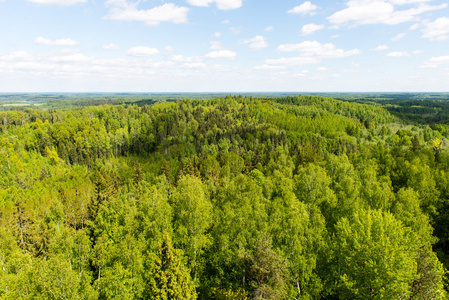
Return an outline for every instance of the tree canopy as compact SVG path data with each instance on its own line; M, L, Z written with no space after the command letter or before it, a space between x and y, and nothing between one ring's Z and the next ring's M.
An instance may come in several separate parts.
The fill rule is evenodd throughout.
M378 104L358 103L314 96L272 98L228 97L207 100L184 100L137 105L122 102L55 110L30 110L0 112L0 299L348 299L446 299L446 269L449 265L449 183L448 123L408 124Z

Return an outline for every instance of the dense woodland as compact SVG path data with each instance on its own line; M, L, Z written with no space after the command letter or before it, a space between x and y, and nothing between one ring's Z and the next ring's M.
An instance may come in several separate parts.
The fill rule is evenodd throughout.
M446 299L446 270L449 266L449 163L447 118L424 122L439 108L441 115L449 112L438 107L423 114L418 123L409 118L399 119L401 106L396 103L397 112L387 110L377 103L365 104L312 96L300 96L268 99L232 96L208 100L187 100L156 103L152 105L120 104L53 110L24 109L0 112L0 299Z

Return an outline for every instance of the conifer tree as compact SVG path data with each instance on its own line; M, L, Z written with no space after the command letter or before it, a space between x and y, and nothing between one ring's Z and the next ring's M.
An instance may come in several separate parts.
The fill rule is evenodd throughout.
M149 295L151 299L161 299L165 300L172 299L196 299L196 294L194 284L191 278L188 270L183 263L181 259L181 255L180 251L173 248L170 238L167 232L164 232L162 244L160 245L152 268L151 276L149 283Z

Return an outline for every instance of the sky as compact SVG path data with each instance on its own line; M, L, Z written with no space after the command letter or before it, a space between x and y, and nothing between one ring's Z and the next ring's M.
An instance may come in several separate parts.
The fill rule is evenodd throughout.
M446 0L344 0L338 1L256 0L0 0L0 92L232 92L449 92L449 6Z

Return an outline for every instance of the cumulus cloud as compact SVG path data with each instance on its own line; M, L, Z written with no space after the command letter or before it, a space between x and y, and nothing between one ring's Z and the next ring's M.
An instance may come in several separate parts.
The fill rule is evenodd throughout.
M398 41L406 36L406 34L404 33L400 33L398 34L392 38L391 37L391 41L395 41L394 42Z
M432 0L390 0L387 2L389 2L396 5L402 5L418 3L428 2Z
M144 57L147 56L151 56L159 54L160 52L158 49L154 48L147 47L143 46L139 46L131 48L126 53L130 56Z
M264 30L267 32L272 32L274 29L274 27L272 26L267 26Z
M200 57L196 56L192 57L188 57L181 55L175 55L170 58L171 61L185 63L197 63L202 61L203 59Z
M188 69L207 69L208 67L209 66L204 63L196 62L198 63L185 63L181 65L181 68Z
M265 65L257 66L253 69L258 70L277 70L284 69L287 67L280 65L273 65L263 64Z
M149 26L156 26L163 22L183 23L187 23L188 21L187 15L190 8L178 6L172 3L166 3L160 6L155 7L151 9L145 10L137 8L138 3L129 3L125 0L108 0L105 5L111 8L110 9L105 19L120 21L140 21Z
M175 50L172 46L168 45L165 47L165 51L170 52L174 52Z
M223 10L230 10L240 8L242 5L242 0L187 0L187 3L194 6L203 6L201 7L209 6L209 4L214 3L215 3L218 9Z
M308 14L312 15L319 7L313 4L309 1L304 2L304 3L289 10L288 13L300 14L304 15Z
M55 46L60 46L65 47L74 46L78 44L80 43L76 41L68 38L64 39L57 39L53 41L53 40L48 39L41 37L37 37L34 42L36 45Z
M248 47L252 50L260 50L264 48L268 47L268 45L263 36L258 35L256 37L249 39L243 41L244 44L248 44Z
M157 79L161 76L165 76L171 78L177 74L180 69L191 70L207 70L218 69L223 70L224 67L213 64L206 64L201 61L205 58L197 57L184 57L180 56L175 59L161 60L155 61L144 58L133 57L123 58L105 59L87 56L79 51L66 49L57 53L32 55L24 51L15 52L7 55L0 55L0 73L12 76L19 76L22 78L27 75L60 79L63 78L83 78L87 80L102 78L113 78L122 80L126 80L140 78L147 80L151 78Z
M335 45L331 43L322 44L316 41L303 41L305 42L294 44L281 44L277 49L278 51L283 52L301 52L301 56L307 56L321 58L338 58L351 56L356 55L361 53L361 51L357 49L354 49L346 51L342 49L337 49Z
M223 48L222 44L220 43L222 42L216 41L211 41L210 44L210 49L213 50L222 50Z
M304 65L317 64L321 63L321 59L316 58L312 57L303 57L299 56L301 57L294 57L275 59L269 59L264 62L268 65L275 65L294 66L299 66Z
M213 51L206 54L205 56L206 58L217 59L228 59L233 60L235 59L237 55L235 52L228 50L216 50L218 51Z
M242 5L242 0L215 0L217 7L222 10L228 10L240 8Z
M82 63L91 61L91 59L80 52L78 51L61 51L61 52L54 56L48 58L49 61L60 63Z
M311 23L312 24L307 24L303 26L300 32L300 35L306 36L304 35L309 35L317 31L325 28L325 26L323 25L318 25Z
M285 57L277 59L269 59L265 61L265 64L269 66L300 66L305 65L320 64L323 59L338 58L347 57L361 53L359 49L354 49L346 51L342 49L337 49L335 45L331 43L322 44L316 41L305 41L305 42L294 44L281 44L277 49L278 52L300 52L299 56L293 57Z
M433 63L440 64L449 64L449 56L441 56L439 57L432 57L429 61Z
M0 61L5 61L9 62L14 61L29 61L34 60L33 56L28 53L29 52L23 51L17 51L7 55L0 56Z
M212 0L187 0L187 3L191 4L189 5L198 6L207 6L211 3L215 1Z
M375 48L371 50L375 51L381 51L388 50L389 48L389 46L385 45L380 45Z
M109 43L111 44L104 45L101 47L105 50L115 50L119 49L119 46L113 43Z
M417 23L414 24L409 27L409 30L415 30L419 28L421 26Z
M433 41L440 41L445 40L449 38L449 18L447 17L442 17L437 19L433 22L429 22L425 23L425 28L422 30L424 34L423 35L424 38L427 38Z
M434 64L426 64L422 65L418 68L424 69L433 68L437 68L438 66Z
M406 57L410 55L407 52L403 51L401 52L391 52L386 55L386 57Z
M371 24L384 24L393 25L416 20L418 15L430 11L446 8L449 4L445 3L438 5L429 5L421 2L424 1L394 1L374 0L370 1L366 0L349 0L347 3L347 8L336 12L328 17L329 22L338 25L345 25L350 24L354 25ZM411 4L413 3L418 3L418 6L404 10L396 10L394 4Z
M75 5L75 4L87 2L87 0L27 0L30 2L41 4L53 5L62 6L68 6Z

